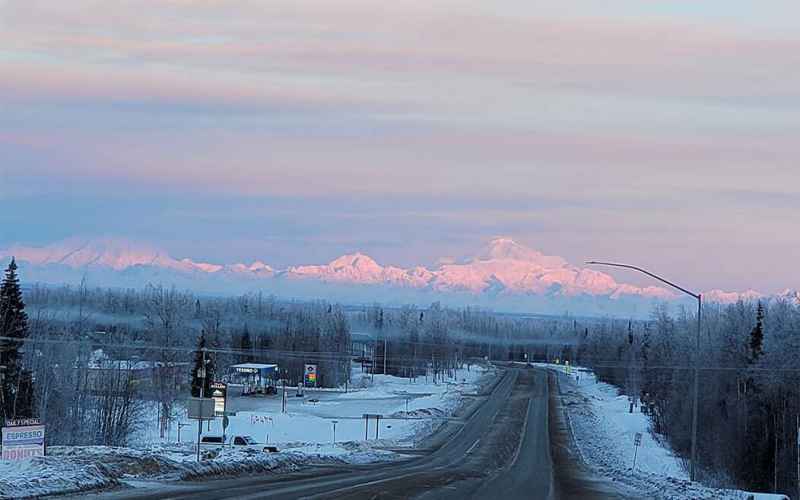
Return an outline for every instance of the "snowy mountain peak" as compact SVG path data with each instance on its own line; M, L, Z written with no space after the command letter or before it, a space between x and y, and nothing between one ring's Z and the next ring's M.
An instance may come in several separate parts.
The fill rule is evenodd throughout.
M88 269L95 270L94 277L114 286L116 281L140 285L153 281L182 282L194 287L206 280L214 286L281 287L287 283L279 280L297 280L346 285L377 285L393 289L417 290L426 292L470 294L477 300L480 296L501 300L505 297L546 297L581 298L671 300L679 297L674 292L658 286L642 287L616 282L612 276L601 271L573 266L561 257L548 255L519 243L510 238L496 238L490 241L479 256L461 263L448 260L432 270L421 266L405 268L379 264L374 258L360 252L344 255L322 265L303 265L277 271L261 261L223 265L194 261L187 258L176 260L164 251L150 245L108 238L87 241L73 239L43 247L16 246L0 253L0 259L13 256L30 271L37 270L41 281L52 282L55 276L74 276ZM703 295L707 301L723 303L759 299L764 296L755 291L731 292L713 290ZM788 290L779 296L800 305L800 292Z
M764 295L752 289L741 292L727 292L718 289L714 289L703 293L703 299L708 302L712 302L722 304L726 304L735 303L741 300L743 301L758 300L764 298Z
M221 270L222 266L205 263L197 263L189 259L176 260L166 252L149 244L114 238L106 237L97 239L85 240L75 238L66 240L43 247L13 246L5 251L0 251L0 257L15 256L18 260L39 266L60 265L75 269L83 269L91 267L110 268L118 272L136 266L149 266L182 270L195 270L211 273Z
M778 294L778 298L786 301L793 304L800 305L800 290L791 289L787 288L782 292Z
M44 247L36 247L14 246L4 252L0 252L0 255L15 255L17 259L39 265L59 264L74 268L81 268L94 265L120 270L136 265L163 264L171 259L162 252L149 245L135 243L125 240L106 238L91 240L70 239Z
M345 255L336 259L329 264L330 267L338 270L346 268L352 268L363 271L370 272L378 272L383 269L374 259L367 255L357 252L358 253Z
M490 241L485 250L476 260L486 261L487 260L508 260L523 261L535 264L545 268L558 268L567 266L567 262L560 257L554 256L547 256L540 252L520 244L510 238L500 237Z

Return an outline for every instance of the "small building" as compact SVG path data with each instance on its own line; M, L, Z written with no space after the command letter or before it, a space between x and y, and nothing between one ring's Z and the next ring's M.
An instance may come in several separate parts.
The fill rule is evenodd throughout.
M270 388L275 388L279 377L277 364L245 363L228 366L228 377L229 383L243 385L242 394L268 393Z

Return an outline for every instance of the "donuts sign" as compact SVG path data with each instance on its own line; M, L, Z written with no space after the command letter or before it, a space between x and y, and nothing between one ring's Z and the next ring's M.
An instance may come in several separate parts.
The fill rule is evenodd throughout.
M5 425L2 429L2 460L14 461L15 460L21 460L32 457L45 455L45 426L37 419L21 419L17 420L7 420Z

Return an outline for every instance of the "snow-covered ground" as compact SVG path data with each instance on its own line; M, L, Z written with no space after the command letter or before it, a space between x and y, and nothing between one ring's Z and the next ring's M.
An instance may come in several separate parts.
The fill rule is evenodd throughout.
M306 390L303 398L296 396L297 388L287 388L287 412L282 414L282 395L237 397L228 399L228 410L237 413L229 418L229 426L226 430L226 435L250 435L258 442L278 445L281 449L303 445L307 443L328 444L333 443L333 420L337 421L336 428L336 441L365 441L365 422L362 416L366 413L383 415L378 433L382 446L411 446L443 422L443 418L452 414L461 402L463 394L474 394L487 372L487 368L474 365L456 371L455 377L435 384L421 376L414 380L386 375L369 376L354 367L353 376L355 389L348 392L314 391ZM137 442L142 445L176 441L178 424L182 425L181 442L195 442L197 437L197 422L188 420L184 413L172 425L165 439L159 438L155 419L139 436ZM203 434L222 435L222 419L203 425ZM375 419L370 419L368 438L371 443L375 438Z
M590 370L573 367L568 375L563 365L540 364L558 372L562 405L566 409L568 424L580 456L592 469L643 498L664 499L724 499L741 500L751 498L762 500L776 500L784 497L777 495L756 495L740 491L707 488L689 481L687 472L680 459L674 455L664 440L652 433L649 417L637 409L630 414L628 397L620 395L616 386L600 382ZM634 441L636 433L642 434L641 444L636 453L636 465L633 469Z
M227 448L217 453L206 453L203 462L197 462L195 450L192 444L156 446L144 448L120 448L99 446L77 447L51 447L48 456L17 462L0 462L0 498L25 498L57 493L72 493L113 486L135 479L166 480L190 479L208 476L244 473L276 473L295 470L303 465L323 463L364 463L394 459L395 454L373 449L365 444L352 442L331 446L308 445L294 450L271 454L256 451Z
M465 394L473 394L492 377L493 369L474 365L456 372L455 377L436 384L422 377L414 381L385 375L363 376L357 367L353 373L356 389L350 392L306 391L304 398L296 397L296 389L287 390L287 413L281 413L281 395L230 398L228 410L237 412L230 419L227 435L250 435L260 442L278 445L280 453L227 449L219 453L207 452L204 462L196 463L194 444L198 425L181 414L163 439L158 436L157 414L148 415L148 421L130 448L93 447L50 447L48 456L17 462L0 461L0 498L15 498L61 492L74 492L116 485L122 481L146 478L159 480L182 479L208 475L231 474L243 472L279 472L317 463L364 463L397 459L400 455L379 449L385 447L410 447L429 434L459 407ZM381 414L379 440L375 441L375 420L370 420L368 440L365 441L364 413ZM220 419L203 426L203 434L222 434ZM178 422L182 424L181 442L177 444ZM333 442L333 423L336 419L336 443Z

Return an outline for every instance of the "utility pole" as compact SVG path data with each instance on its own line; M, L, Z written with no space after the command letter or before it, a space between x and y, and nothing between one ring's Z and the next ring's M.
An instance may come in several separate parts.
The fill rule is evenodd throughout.
M284 376L282 380L283 387L282 396L282 413L286 413L286 405L287 401L286 388L286 375L284 372Z
M206 349L202 347L202 361L201 366L199 369L198 377L201 383L200 386L201 411L200 416L202 416L202 400L204 397L204 389L206 374ZM197 444L197 461L200 462L201 460L201 445L202 423L202 418L199 418L198 421Z
M773 487L773 491L777 493L777 489L778 473L777 469L778 467L778 447L777 418L777 414L775 414L773 419L774 421L774 470Z
M702 311L702 294L692 292L669 281L657 275L639 267L625 264L593 261L589 261L585 264L592 265L598 265L630 269L640 272L653 278L696 299L697 301L697 319L696 344L694 366L693 395L692 426L691 456L690 469L690 480L695 482L697 475L697 442L698 420L699 392L699 374L700 352L701 319Z
M388 342L384 333L384 342L383 371L383 375L387 375L387 367L388 347Z
M800 498L800 415L796 415L796 423L795 427L797 430L797 498Z

